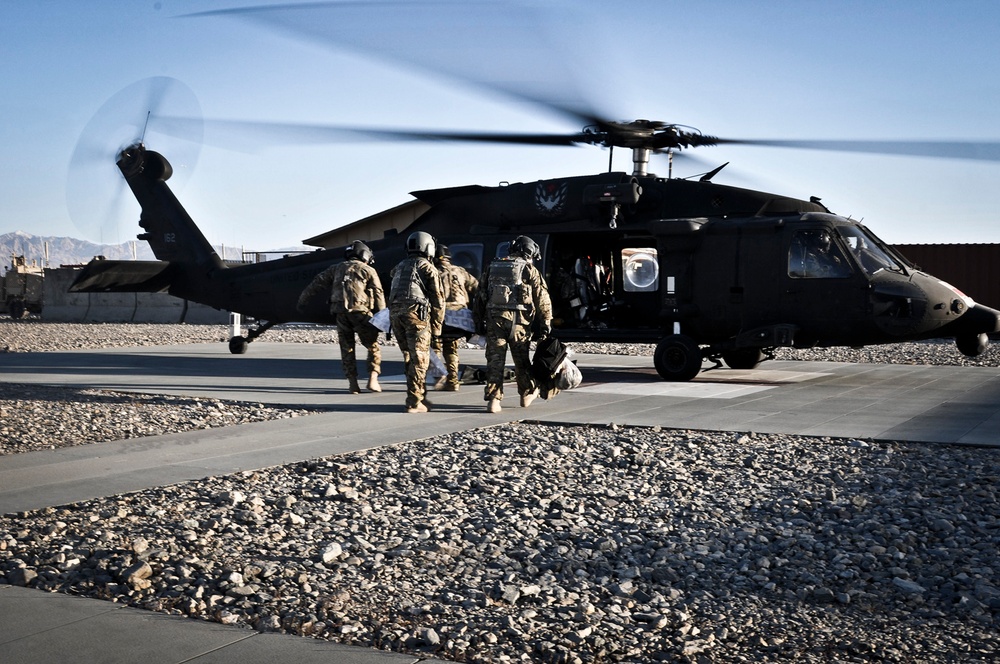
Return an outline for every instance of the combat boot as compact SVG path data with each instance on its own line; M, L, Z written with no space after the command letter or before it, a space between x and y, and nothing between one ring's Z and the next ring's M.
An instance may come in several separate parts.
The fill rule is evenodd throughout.
M367 389L372 392L381 392L382 390L378 380L378 373L371 373L369 377L367 385Z
M349 378L349 392L353 394L361 394L361 389L358 383L356 378Z
M497 413L501 412L501 408L500 399L494 398L489 400L486 410L490 413Z
M436 391L440 391L446 389L447 376L440 376L433 385L433 389Z
M538 397L539 393L538 387L535 389L521 396L520 403L522 407L526 408Z
M416 405L417 406L411 407L407 407L406 410L407 413L424 413L428 412L428 407L421 402Z

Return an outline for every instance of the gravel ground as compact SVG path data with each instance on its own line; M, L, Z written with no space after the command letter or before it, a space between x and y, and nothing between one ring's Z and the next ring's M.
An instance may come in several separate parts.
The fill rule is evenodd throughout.
M16 384L0 381L0 455L64 447L308 415L321 409L293 409L207 398L147 395L99 390ZM14 321L0 317L0 352L37 352L195 343L224 343L228 338L228 329L218 325L116 324L73 324L49 323L36 319ZM305 343L330 343L336 337L335 328L315 326L273 328L264 338L270 341Z
M995 661L1000 648L1000 526L996 484L1000 463L998 450L827 438L627 427L557 427L516 422L351 454L0 517L0 582L86 595L206 620L469 662L826 661ZM155 433L306 413L247 404L34 387L29 392L0 383L0 439L9 454L30 435L57 446ZM12 352L224 340L218 326L61 326L0 320L0 347ZM858 351L823 351L825 360L965 363L952 344L922 343ZM265 340L329 343L330 329L271 330ZM102 413L68 434L66 411L77 407ZM650 346L604 349L646 355Z

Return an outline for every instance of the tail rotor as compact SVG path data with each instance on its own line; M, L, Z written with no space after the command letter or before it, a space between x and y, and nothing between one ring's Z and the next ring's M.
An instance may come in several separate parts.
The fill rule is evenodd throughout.
M83 130L70 160L67 177L66 202L70 218L84 239L103 244L116 244L134 235L139 213L138 207L124 194L125 183L116 164L119 153L128 146L149 141L170 153L177 172L170 184L175 191L180 188L196 164L203 138L200 105L193 91L181 82L169 77L154 77L141 80L121 90L110 98L95 114ZM158 118L181 116L188 118L183 132L176 131L164 121L158 127Z

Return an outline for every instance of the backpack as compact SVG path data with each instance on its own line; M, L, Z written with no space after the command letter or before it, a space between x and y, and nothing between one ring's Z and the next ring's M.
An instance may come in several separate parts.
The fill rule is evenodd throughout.
M528 266L528 262L522 258L509 258L494 261L490 264L487 281L489 290L486 305L489 310L516 310L525 311L530 309L531 299L531 292L530 285L524 282L523 275Z
M354 311L370 311L370 305L367 287L368 279L362 266L359 262L357 265L350 265L345 272L341 285L345 310L349 312Z

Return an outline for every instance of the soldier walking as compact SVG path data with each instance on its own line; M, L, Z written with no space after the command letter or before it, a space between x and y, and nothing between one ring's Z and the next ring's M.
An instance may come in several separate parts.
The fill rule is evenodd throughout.
M402 352L406 369L407 385L406 412L411 413L427 412L430 404L425 400L426 374L430 359L431 337L440 336L443 323L444 306L438 272L432 262L435 252L435 240L429 233L419 231L410 234L406 242L408 256L391 270L391 285L389 297L390 319L393 333Z
M457 311L469 308L476 295L479 283L466 269L451 262L451 252L447 246L438 244L435 262L440 274L444 301L446 311ZM435 385L436 390L458 391L460 386L459 373L459 356L458 349L460 339L464 337L461 330L444 327L440 337L434 337L432 344L433 350L440 350L447 374L439 379Z
M528 407L539 394L539 389L531 375L529 349L532 338L544 338L550 334L552 314L550 297L543 277L532 261L541 257L538 245L528 236L519 236L510 244L508 257L491 261L479 288L480 309L485 311L487 377L484 398L488 403L487 412L500 413L503 396L503 377L508 345L512 356L521 407Z
M381 355L378 340L379 330L369 323L372 315L386 306L383 290L378 274L372 266L374 262L373 251L362 241L355 241L345 249L345 260L321 272L301 293L298 302L298 310L303 310L309 300L318 292L329 293L330 312L335 315L343 369L351 393L360 393L355 350L355 335L367 351L368 389L373 392L382 392L378 380L381 364Z

